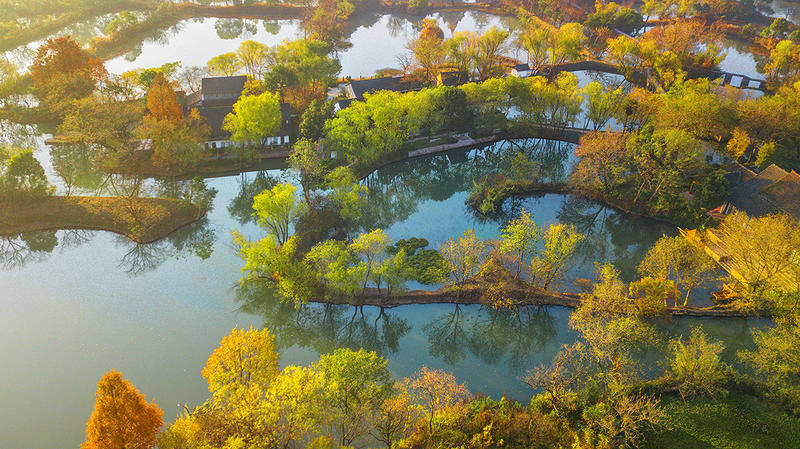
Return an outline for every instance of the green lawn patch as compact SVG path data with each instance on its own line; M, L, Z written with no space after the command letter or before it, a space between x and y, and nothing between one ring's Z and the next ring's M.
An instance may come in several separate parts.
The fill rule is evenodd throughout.
M778 449L800 449L800 418L793 416L778 408L753 396L739 393L732 393L718 402L705 399L692 399L685 403L678 398L665 396L662 402L672 429L650 433L640 447L656 449Z
M162 198L139 198L131 199L116 197L69 197L55 196L20 204L0 206L0 236L35 231L57 229L75 229L104 230L124 235L139 243L149 243L165 237L176 230L203 217L205 212L193 205L181 200Z

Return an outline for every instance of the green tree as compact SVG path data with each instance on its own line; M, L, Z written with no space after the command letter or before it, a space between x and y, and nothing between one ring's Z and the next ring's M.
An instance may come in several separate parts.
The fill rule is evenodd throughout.
M527 261L536 250L536 246L541 237L541 230L525 209L523 209L520 216L512 221L502 230L501 235L500 244L498 248L501 253L509 254L512 259L514 279L519 280Z
M670 237L665 235L660 238L648 252L638 266L639 275L670 280L679 289L685 291L683 306L687 306L690 293L696 287L707 281L714 267L714 261L682 236ZM676 295L674 307L678 306L678 299Z
M346 220L354 220L360 217L362 213L362 209L365 205L368 188L359 184L351 169L344 167L338 167L325 175L325 187L331 190L330 197L336 204L338 211L341 217Z
M792 392L795 398L800 397L800 389L798 379L800 379L800 314L795 314L775 320L777 326L764 330L751 330L756 347L753 351L739 351L738 356L752 367L759 376L764 376L763 379L774 386L773 391L778 393L782 390ZM800 409L800 400L795 399L793 406L794 410Z
M669 378L677 384L677 389L683 398L698 395L705 395L711 397L715 397L727 392L722 386L725 379L725 365L721 360L720 355L724 349L724 345L720 342L711 340L700 327L694 327L691 331L688 341L684 342L683 337L670 341L670 348L671 355L669 359Z
M329 56L331 46L327 43L309 39L285 42L274 50L275 62L264 77L266 86L271 90L281 92L283 100L290 103L295 111L303 111L314 99L323 100L328 87L334 83L341 68L339 61Z
M358 271L362 277L362 290L365 289L369 281L373 281L380 287L381 278L380 275L380 267L384 260L386 255L385 251L392 241L387 234L381 229L377 229L367 233L359 234L347 248L354 254L358 261Z
M11 150L0 148L0 200L13 202L39 199L52 194L55 189L48 184L44 170L30 149L24 150Z
M258 79L262 77L266 69L271 57L270 50L267 46L261 43L250 40L247 40L242 42L236 52L236 56L239 63L244 69L246 74L250 77Z
M299 173L305 201L310 207L311 201L310 192L317 188L322 182L324 166L320 151L311 140L304 138L297 141L292 148L292 152L287 161L290 167L295 171Z
M224 118L223 129L231 133L231 140L243 145L252 142L258 142L262 147L266 145L266 139L276 135L280 129L282 121L282 117L279 99L277 95L269 92L265 92L257 96L251 95L242 96L233 106L233 112Z
M543 247L539 250L530 262L531 282L541 288L545 289L562 280L567 269L567 264L579 245L585 237L577 231L573 225L559 224L550 225L546 232L542 233L541 238Z
M289 238L290 227L294 219L298 216L301 211L301 206L297 204L297 199L295 195L296 187L290 184L279 184L269 190L267 190L254 197L254 201L253 208L259 224L275 237L278 245L283 245Z
M374 353L363 350L338 349L332 353L323 355L314 367L324 376L326 388L326 401L331 408L333 421L342 446L348 446L360 438L368 434L375 424L376 415L380 412L382 404L392 395L393 382L387 366L388 361Z
M662 278L656 278L648 276L631 283L629 287L630 296L634 299L638 315L641 317L654 317L666 315L670 300L674 301L679 294L674 285L673 281Z
M233 76L241 69L241 63L236 53L230 52L215 57L208 61L207 65L211 74L218 76Z
M483 240L479 239L473 230L468 230L457 240L450 238L440 246L440 252L449 265L450 274L446 283L452 287L456 287L459 292L467 281L475 275L482 264L486 255L486 244Z
M618 392L637 378L637 362L633 355L635 351L653 344L656 338L655 331L652 326L638 318L636 314L636 304L628 295L628 288L619 278L619 273L611 265L605 265L598 268L598 279L591 293L582 295L580 306L571 314L569 322L571 328L577 331L586 346L588 355L600 372L598 378L608 392Z
M299 128L301 137L308 139L312 141L317 141L324 137L325 127L326 121L333 118L334 114L334 104L332 101L324 102L318 99L314 99L302 114Z

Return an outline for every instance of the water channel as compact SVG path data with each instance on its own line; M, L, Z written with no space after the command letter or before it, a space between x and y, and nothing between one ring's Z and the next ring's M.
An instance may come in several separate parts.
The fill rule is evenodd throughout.
M199 372L220 339L236 326L268 327L276 336L282 365L305 364L338 347L364 347L386 356L395 377L407 376L423 365L452 371L473 390L527 401L532 393L520 380L526 369L550 360L560 346L576 338L567 323L569 311L562 308L528 309L518 315L472 306L434 305L400 307L390 310L314 305L297 310L274 299L269 292L257 287L237 288L242 263L234 251L230 230L238 229L253 240L264 234L248 217L246 187L273 178L295 180L284 168L274 167L258 172L214 178L207 181L218 193L207 219L154 244L140 245L108 232L80 231L44 232L0 239L0 404L0 449L46 449L78 446L84 437L84 425L91 412L96 381L110 369L120 370L139 390L162 406L167 422L175 418L180 404L197 405L207 397L206 385ZM504 166L507 156L522 149L548 167L547 176L554 179L566 176L573 146L554 141L533 140L413 159L382 168L362 181L370 188L369 205L364 211L364 227L381 227L394 239L422 236L434 247L470 228L483 238L497 237L501 228L525 208L542 225L559 222L573 224L587 236L562 288L575 291L572 278L591 278L596 261L615 263L629 280L645 251L663 234L675 234L675 229L662 223L626 215L570 195L552 194L506 201L500 214L490 219L478 217L464 205L473 181ZM158 65L180 59L189 65L202 64L216 54L235 49L243 38L253 38L272 45L297 34L297 24L282 22L276 35L261 26L252 35L223 40L215 31L213 20L183 23L177 34L143 46L139 57L109 61L111 72ZM354 31L352 48L341 53L344 74L367 75L391 65L413 32L411 21L383 17ZM682 319L660 324L666 335L677 334L698 323L728 344L727 357L750 342L749 330L766 322L740 319L714 320ZM484 29L502 20L468 13L460 20L441 23L446 32ZM37 138L37 155L54 184L62 184L53 171L48 148ZM78 192L96 191L98 177L88 174Z

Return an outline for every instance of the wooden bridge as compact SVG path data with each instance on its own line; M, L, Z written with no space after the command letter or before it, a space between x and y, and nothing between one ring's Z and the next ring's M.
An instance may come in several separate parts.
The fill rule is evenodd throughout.
M710 70L708 71L697 71L690 73L690 77L695 78L707 78L711 80L721 80L721 84L724 86L729 85L738 88L748 90L755 90L763 92L767 92L768 90L766 80L754 78L746 75L718 70Z

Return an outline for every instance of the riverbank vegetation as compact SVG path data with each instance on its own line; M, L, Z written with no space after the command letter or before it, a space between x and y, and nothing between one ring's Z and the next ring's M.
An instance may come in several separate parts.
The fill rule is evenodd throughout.
M87 428L87 446L97 440L98 427L105 425L105 435L126 443L139 440L164 449L212 447L299 447L330 448L365 446L394 448L435 447L489 448L498 446L528 448L589 447L593 448L642 447L760 447L766 441L783 449L800 434L800 418L796 417L798 395L752 377L752 369L741 374L720 359L723 343L711 339L699 328L667 342L668 350L660 352L667 369L643 371L639 351L666 343L650 322L624 312L634 304L613 300L622 291L609 269L603 268L597 285L571 317L569 325L579 333L578 342L563 347L552 363L532 368L524 378L535 394L528 405L504 396L498 400L472 393L449 372L423 367L407 378L394 379L384 358L364 350L339 349L306 366L279 367L274 336L266 329L233 329L208 359L202 372L212 396L204 404L184 411L171 425L161 430L161 411L114 371L106 375L98 385L97 402ZM754 351L739 354L743 361L753 361L759 371L777 374L792 357L784 352L774 352L759 338ZM777 357L766 362L752 359L767 352ZM125 391L112 402L104 399L111 391ZM798 346L796 336L783 342Z
M39 47L27 75L6 61L0 64L0 123L35 124L56 129L63 151L52 149L53 168L65 181L67 196L56 196L32 151L0 150L0 234L57 229L105 229L141 242L151 242L203 217L215 196L202 179L180 181L201 172L246 166L259 157L279 153L267 143L286 125L293 144L280 143L299 185L263 179L231 203L241 224L254 220L266 234L252 241L236 230L232 240L243 261L241 289L257 284L298 310L313 302L391 307L407 303L409 285L427 285L422 302L469 302L517 315L524 306L568 305L575 341L560 348L552 362L533 367L524 378L535 396L529 404L471 394L452 374L422 367L410 378L394 379L384 358L371 351L340 348L308 366L279 367L274 338L267 330L232 330L202 369L212 397L162 430L162 412L113 371L101 380L84 447L234 448L279 447L343 448L379 444L391 448L573 447L588 448L708 446L777 447L800 436L798 375L800 270L796 261L800 223L786 215L750 217L734 212L720 225L707 212L723 204L731 191L725 171L740 165L800 167L800 31L786 21L765 21L752 4L647 2L638 10L614 3L569 5L551 0L439 5L417 0L386 3L340 0L281 2L106 2L103 11L68 0L54 4L3 2L12 17L0 26L4 46L90 15L110 13L104 32L85 48L69 37L51 38ZM473 230L450 236L435 248L424 238L392 239L365 209L370 189L360 179L390 162L435 150L437 144L543 136L575 141L575 154L560 154L560 170L549 170L522 150L503 156L503 170L477 178L469 204L485 217L500 211L507 197L545 191L573 193L637 214L722 235L730 253L714 261L712 239L663 236L645 253L628 283L616 268L597 256L595 281L570 279L570 268L588 237L574 225L542 223L522 208L505 222L497 239L483 239ZM338 54L350 45L351 21L359 11L384 8L419 13L446 8L492 8L513 15L503 28L445 34L436 20L424 19L417 25L398 64L407 90L370 92L335 109L341 69ZM102 63L185 18L223 16L214 29L221 38L239 37L253 11L271 19L300 17L303 36L272 47L246 39L235 52L212 56L205 67L182 67L178 62L112 75ZM178 91L194 94L203 75L247 75L246 88L222 123L236 146L224 157L206 146L211 131ZM701 316L771 316L775 325L753 332L754 345L724 362L725 345L696 328L670 338L658 331L659 320L690 313ZM730 85L730 74L718 73L727 36L736 34L760 53L763 76L753 97ZM73 182L82 170L61 156L69 152L106 173L125 173L108 181L114 197L73 196ZM720 264L731 274L713 304L697 301L691 292L717 285ZM578 84L582 66L618 76L611 81ZM158 198L142 197L145 176L160 175ZM756 17L750 29L730 21ZM560 293L576 284L580 293Z

